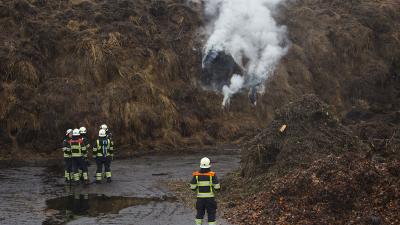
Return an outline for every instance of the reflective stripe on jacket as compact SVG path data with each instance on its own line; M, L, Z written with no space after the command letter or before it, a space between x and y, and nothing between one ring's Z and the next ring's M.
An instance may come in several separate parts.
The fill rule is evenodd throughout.
M62 147L64 158L69 158L73 155L71 155L71 150L69 144L69 140L71 140L67 137L68 138L64 138L63 143L63 147Z
M215 197L214 189L215 190L216 190L220 189L220 185L215 173L211 171L203 173L201 171L199 172L194 172L192 176L193 176L190 186L192 190L196 190L197 194L197 198L211 198Z
M109 156L113 156L114 150L113 141L110 139L104 138L102 139L97 139L96 142L93 147L93 155L99 157Z
M85 157L87 157L88 149L90 146L88 138L85 136L83 137L82 138L83 143L82 148L82 155Z
M69 140L70 147L72 155L72 157L80 157L84 156L82 154L82 149L83 143L82 139L78 138L80 139L73 139Z

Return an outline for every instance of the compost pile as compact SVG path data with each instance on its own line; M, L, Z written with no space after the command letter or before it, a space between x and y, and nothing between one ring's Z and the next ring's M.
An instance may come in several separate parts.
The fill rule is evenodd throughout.
M392 0L341 1L313 0L286 1L277 11L275 15L277 22L287 26L291 47L267 83L264 96L259 95L256 107L250 106L246 90L234 96L228 112L220 108L222 96L212 92L204 91L201 85L202 36L199 31L207 21L199 1L173 0L97 0L44 1L40 0L2 0L0 4L0 101L0 158L27 158L27 156L49 157L58 147L66 129L81 126L87 126L91 138L95 137L100 124L105 123L110 127L119 146L125 145L129 151L144 150L157 150L162 151L191 146L213 145L234 140L246 140L270 122L275 117L275 110L305 94L312 93L328 104L341 120L350 112L350 120L345 123L355 133L379 151L393 135L399 124L400 92L400 23L399 4ZM391 147L387 153L395 156L395 148Z
M362 143L358 139L353 137L351 130L342 125L327 104L324 103L314 95L306 95L293 102L291 102L276 112L275 119L259 134L245 145L245 150L243 153L243 175L250 176L257 174L261 170L276 169L280 174L292 168L299 167L307 168L311 162L315 160L331 154L337 154L350 151L357 151L362 147Z
M0 158L21 158L26 160L31 156L49 157L53 153L60 157L62 153L54 150L59 148L66 129L82 126L87 126L91 138L96 137L100 125L105 123L110 127L118 147L127 146L129 151L144 150L166 151L177 147L211 145L238 136L242 126L253 127L251 116L247 125L235 123L238 114L225 115L220 108L220 98L216 93L206 92L196 84L201 70L201 44L197 41L196 34L202 23L200 16L185 0L146 1L112 0L95 1L91 0L53 1L29 0L6 0L0 2L0 100Z
M387 158L373 150L371 146L361 140L348 128L341 123L327 105L320 100L314 95L306 95L288 104L276 112L276 116L269 126L244 146L242 161L242 178L233 175L225 181L226 185L225 196L229 196L227 206L226 215L232 223L243 224L341 224L344 220L348 224L397 224L400 220L397 210L400 206L400 160L395 158ZM282 132L282 125L287 125L286 129Z
M373 161L354 153L345 153L338 156L331 155L312 163L307 170L297 169L292 171L287 175L273 181L267 189L249 197L239 203L229 211L230 220L238 224L254 225L259 224L343 224L344 220L348 224L398 224L400 220L398 212L400 205L400 160L389 160Z
M244 224L398 224L400 219L399 208L400 110L400 13L400 5L397 1L389 0L342 1L338 0L300 0L288 1L280 6L281 13L276 15L277 21L288 26L288 35L292 45L275 72L275 76L270 79L266 93L259 101L257 111L272 119L257 135L243 146L242 170L226 178L222 197L227 218L233 223Z

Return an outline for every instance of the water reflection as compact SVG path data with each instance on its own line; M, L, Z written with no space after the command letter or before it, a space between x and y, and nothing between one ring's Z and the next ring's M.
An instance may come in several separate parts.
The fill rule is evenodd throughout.
M47 208L46 210L48 217L43 223L43 225L56 224L63 224L83 216L90 217L95 217L108 214L118 214L119 211L125 208L140 205L145 205L151 203L151 202L176 201L176 198L171 197L151 198L124 197L120 196L108 196L101 194L89 194L75 193L71 195L48 200L46 202Z

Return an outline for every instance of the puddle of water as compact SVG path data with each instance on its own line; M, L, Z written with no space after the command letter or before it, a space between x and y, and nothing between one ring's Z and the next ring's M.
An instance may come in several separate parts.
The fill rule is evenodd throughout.
M47 207L46 211L47 219L42 223L43 225L58 224L63 224L83 216L88 217L96 217L109 214L117 214L121 210L129 207L141 205L146 205L152 202L174 202L178 200L174 197L148 198L129 197L115 196L108 196L100 194L73 194L75 195L66 196L48 200L46 202Z

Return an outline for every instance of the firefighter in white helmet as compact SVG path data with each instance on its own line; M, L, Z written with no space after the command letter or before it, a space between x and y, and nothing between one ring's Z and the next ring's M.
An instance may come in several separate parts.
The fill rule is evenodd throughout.
M211 163L209 158L205 157L200 160L200 170L193 173L192 178L190 185L191 189L197 193L197 197L196 208L197 212L195 222L197 225L201 225L205 214L207 211L208 221L209 225L216 225L216 216L217 204L215 200L215 190L220 190L220 185L217 177L215 172L211 171Z
M74 176L74 180L76 184L79 182L81 176L78 169L82 169L82 176L85 183L86 184L90 183L89 182L88 177L88 171L87 166L82 153L82 148L84 145L83 139L81 138L79 129L74 129L72 135L72 139L68 141L71 149L72 160Z
M102 129L106 131L106 134L107 138L112 139L112 134L109 128L106 124L102 124L100 127L100 129Z
M107 136L106 130L102 129L100 129L99 133L99 137L93 145L93 156L96 160L97 167L96 174L96 183L101 183L103 176L103 166L104 164L104 169L105 175L107 179L107 182L111 182L111 163L113 158L114 150L114 144L112 140L108 137Z
M71 156L72 158L71 151L68 141L72 138L72 129L68 129L66 132L66 133L63 140L63 147L62 147L65 165L64 175L65 179L65 182L69 183L71 181L72 175L72 161Z
M89 138L87 133L87 129L84 127L80 127L80 134L84 144L82 147L82 152L84 159L86 163L87 165L88 163L88 150L90 146L90 143Z

